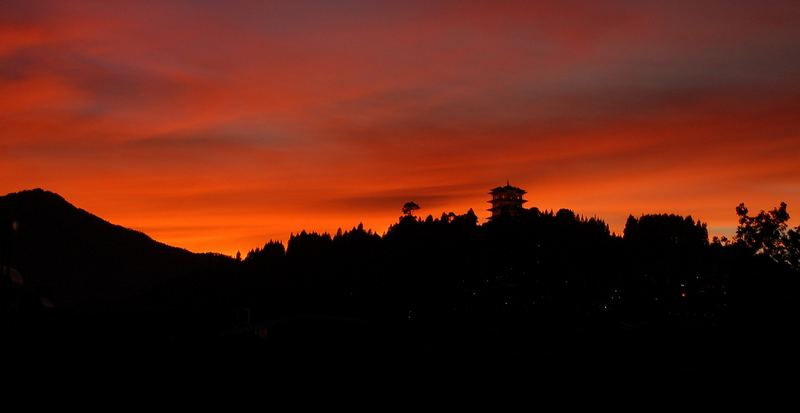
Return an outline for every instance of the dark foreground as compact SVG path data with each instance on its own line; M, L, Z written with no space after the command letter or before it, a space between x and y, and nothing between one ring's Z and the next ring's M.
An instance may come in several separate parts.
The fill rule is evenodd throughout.
M781 374L796 351L798 273L790 237L769 245L766 219L740 220L743 235L734 242L709 241L705 225L686 216L652 215L629 219L623 237L612 234L601 220L576 216L571 211L543 212L533 209L481 225L473 212L421 219L406 214L382 236L359 227L332 235L302 232L292 237L287 246L271 241L239 260L212 254L195 254L155 242L141 233L114 226L72 206L53 193L34 191L0 197L0 222L15 231L0 234L1 345L6 359L17 364L92 366L121 370L128 368L260 371L282 369L348 374L367 371L389 375L402 371L423 378L427 372L455 372L466 377L487 371L536 379L552 377L715 379L753 376L752 372Z

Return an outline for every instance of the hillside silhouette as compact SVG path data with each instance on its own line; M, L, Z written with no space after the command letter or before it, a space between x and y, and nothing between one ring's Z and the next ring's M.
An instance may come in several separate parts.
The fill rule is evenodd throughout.
M31 340L101 342L110 346L145 345L234 345L251 359L270 360L291 357L327 359L434 360L521 363L547 368L651 369L673 371L740 366L783 353L778 351L789 344L787 326L795 322L798 279L796 231L787 226L786 206L751 218L743 205L739 207L740 229L735 240L710 240L705 224L690 217L662 214L629 217L622 236L612 234L603 220L579 216L570 210L544 211L513 206L513 214L499 213L482 225L473 211L416 217L420 205L406 202L396 223L382 236L360 226L332 234L300 231L285 244L271 240L239 260L212 254L198 254L161 244L141 233L116 226L75 207L56 194L35 189L0 197L4 330L24 344Z
M205 270L218 261L224 261L226 256L207 254L196 254L155 241L143 233L112 224L70 204L57 194L39 189L0 196L0 221L4 230L0 239L9 264L18 270L40 295L59 307L83 306L118 300L131 293L181 275ZM12 222L16 228L11 234Z

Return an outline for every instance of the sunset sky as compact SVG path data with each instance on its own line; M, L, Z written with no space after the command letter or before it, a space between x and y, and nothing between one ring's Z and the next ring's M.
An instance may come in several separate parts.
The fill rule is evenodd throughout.
M795 226L800 218L800 2L796 1L395 1L58 1L0 1L0 193L40 187L56 192L72 203L117 224L144 231L156 239L195 251L245 252L271 239L285 240L300 229L334 231L360 223L381 233L398 218L403 201L416 200L423 215L473 208L484 221L488 189L509 181L528 190L528 205L546 209L570 208L583 215L602 217L619 233L628 214L659 212L689 214L708 223L711 234L732 234L736 225L735 205L743 201L753 210L770 208L786 200Z

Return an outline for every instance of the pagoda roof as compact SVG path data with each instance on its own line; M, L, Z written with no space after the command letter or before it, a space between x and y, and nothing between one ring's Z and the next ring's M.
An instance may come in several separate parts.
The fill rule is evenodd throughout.
M528 192L524 190L523 189L518 187L512 186L508 184L504 186L499 186L492 189L489 193L492 194L500 193L505 192L513 192L521 194L524 194Z
M511 207L509 206L497 206L493 205L492 208L487 209L487 211L493 211L491 212L498 211ZM521 205L524 203L528 201L523 201L517 206L524 209L525 208Z
M498 203L502 203L507 202L512 200L489 200L487 203L491 203L493 204ZM515 202L520 204L528 202L528 200L522 199L521 198L517 200L513 200Z

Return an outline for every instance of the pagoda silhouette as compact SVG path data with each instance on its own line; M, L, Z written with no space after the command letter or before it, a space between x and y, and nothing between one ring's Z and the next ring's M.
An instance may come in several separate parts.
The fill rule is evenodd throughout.
M492 195L492 200L488 201L493 206L488 210L492 212L491 219L504 216L508 216L512 217L521 215L525 209L522 205L528 201L522 198L526 191L518 187L511 186L507 180L506 186L499 186L491 190L488 194Z

